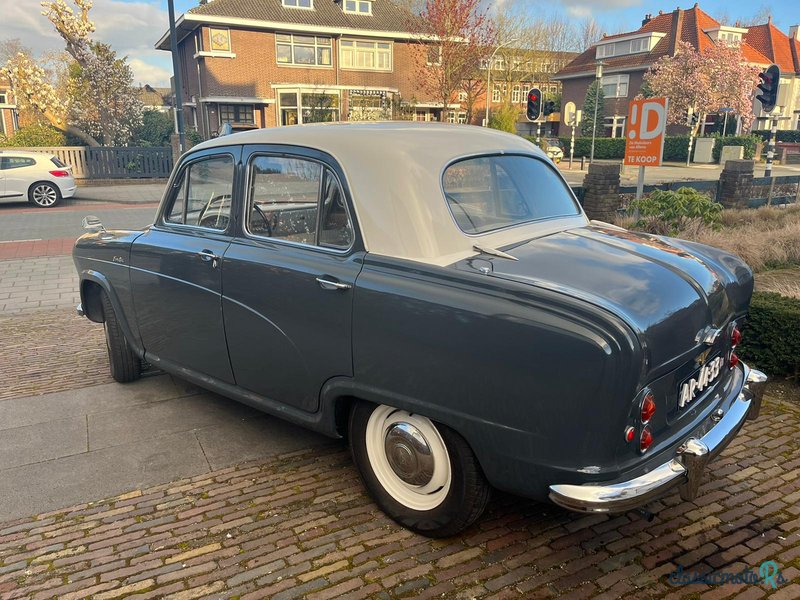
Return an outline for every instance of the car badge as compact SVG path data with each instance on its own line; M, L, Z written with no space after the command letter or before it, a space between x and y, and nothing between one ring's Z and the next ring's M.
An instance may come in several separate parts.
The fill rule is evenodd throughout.
M709 348L695 358L695 361L698 367L702 366L705 364L708 357L711 351L711 349Z
M708 326L698 332L695 339L696 342L701 342L711 347L716 341L720 335L722 330L718 328L713 328L712 326Z

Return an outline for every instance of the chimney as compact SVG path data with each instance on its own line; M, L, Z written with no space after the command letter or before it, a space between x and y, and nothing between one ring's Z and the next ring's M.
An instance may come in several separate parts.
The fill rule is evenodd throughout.
M789 32L789 37L795 40L800 41L800 25L794 25L790 27Z
M670 56L676 56L678 45L681 41L684 18L684 11L679 8L677 8L673 13L672 25L670 35L671 39L671 43L669 51Z
M648 14L647 13L642 21L642 26L644 26L652 20L652 14Z

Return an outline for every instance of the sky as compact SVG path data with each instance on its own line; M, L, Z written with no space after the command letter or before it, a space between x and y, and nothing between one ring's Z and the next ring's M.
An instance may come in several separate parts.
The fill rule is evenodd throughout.
M167 86L171 72L170 53L154 50L153 45L168 28L167 0L95 0L91 14L97 29L94 39L111 44L118 54L128 57L137 84L149 84L155 86ZM484 0L490 11L500 12L511 10L546 15L556 14L577 19L590 17L596 20L604 32L610 34L638 29L646 13L657 14L659 10L670 11L677 7L690 8L695 3L683 0L540 0ZM61 40L45 17L41 16L39 0L0 0L0 40L17 38L37 55L44 51L64 49ZM791 25L800 24L800 4L795 0L773 0L767 3L756 0L704 0L699 6L714 17L726 16L730 22L749 18L765 9L771 12L775 24L786 33ZM176 15L198 4L198 0L175 0Z

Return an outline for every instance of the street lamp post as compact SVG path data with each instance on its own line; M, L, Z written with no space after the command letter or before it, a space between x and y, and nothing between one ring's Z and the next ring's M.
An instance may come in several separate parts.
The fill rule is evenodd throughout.
M491 55L487 65L487 75L486 100L484 126L488 128L489 118L489 110L491 95L490 87L491 83L491 72L495 55L500 49L516 42L518 38L513 38L502 43L495 49Z
M596 91L593 122L592 139L590 155L590 164L593 164L594 155L596 132L596 124L599 99L599 95L601 84L604 62L602 61L596 61Z
M179 150L182 154L186 149L182 99L182 83L178 53L176 25L175 27L174 5L173 0L168 0L168 10L170 34L170 45L172 58L175 93L175 112L177 131L179 138Z

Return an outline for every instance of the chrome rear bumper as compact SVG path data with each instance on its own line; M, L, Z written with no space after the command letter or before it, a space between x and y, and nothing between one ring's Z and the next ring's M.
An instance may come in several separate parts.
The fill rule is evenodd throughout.
M554 503L571 510L581 512L622 512L640 507L661 496L675 486L679 486L680 495L685 500L695 499L707 463L727 446L739 431L746 420L756 419L759 415L764 392L768 378L764 373L743 365L745 382L741 391L718 422L701 437L690 437L677 450L674 458L645 474L627 481L607 484L564 485L551 485L549 496Z

